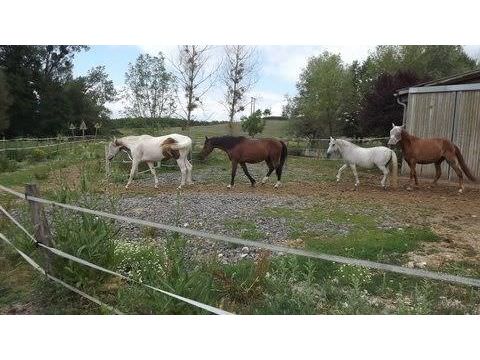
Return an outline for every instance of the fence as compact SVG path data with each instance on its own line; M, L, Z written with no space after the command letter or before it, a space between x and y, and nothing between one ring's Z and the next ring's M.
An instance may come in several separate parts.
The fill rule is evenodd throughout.
M53 201L30 195L38 193L27 186L25 194L13 190L4 186L0 185L1 190L17 197L28 201L31 205L35 203L60 207L66 209L139 225L146 226L210 240L262 249L283 254L288 254L349 265L365 267L371 269L435 280L480 288L480 279L418 269L411 268L359 259L321 253L281 246L258 241L253 241L242 239L185 228L128 217ZM48 245L42 234L47 234L46 230L38 230L37 236L32 235L5 210L0 206L1 211L23 231L39 246L50 253L90 267L122 278L131 282L138 283L137 281L118 273L91 263L87 261L63 252ZM144 286L215 314L228 314L224 310L173 294L146 284L139 283ZM45 226L46 220L41 208L32 207L32 211L38 215L32 216L35 229L40 229ZM16 249L33 267L32 260L21 253ZM70 289L87 298L88 294L82 295L79 289L74 290ZM1 238L13 246L2 233ZM42 269L41 273L48 273ZM46 256L48 266L48 256Z

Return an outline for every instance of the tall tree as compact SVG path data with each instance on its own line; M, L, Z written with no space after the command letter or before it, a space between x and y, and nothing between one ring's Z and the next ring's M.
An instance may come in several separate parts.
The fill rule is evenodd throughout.
M210 57L209 53L211 46L185 45L179 47L179 52L177 61L173 64L176 70L176 77L179 87L179 91L183 96L179 95L177 96L181 112L179 115L187 120L187 127L191 126L192 114L202 103L202 99L215 83L215 77L219 66L213 68L210 63Z
M230 131L232 131L234 118L237 113L244 111L246 103L245 98L245 94L250 90L256 79L256 68L257 64L255 48L241 45L224 46L225 54L225 59L221 74L221 80L225 88L225 92L223 104L227 108L229 119Z
M12 102L12 99L8 89L8 85L4 73L0 67L0 133L3 133L9 126L9 119L7 111L10 106Z
M129 104L126 108L126 114L135 117L140 117L153 119L171 116L175 110L175 83L173 74L167 71L163 54L161 52L156 56L152 56L148 54L140 54L134 63L129 63L128 70L125 74L125 81L127 89L126 94L126 98Z
M297 116L295 120L298 134L311 137L324 136L333 136L342 126L342 121L345 103L344 99L351 93L351 83L349 80L349 72L345 67L339 55L326 52L318 56L310 58L306 67L301 73L299 82L297 83L298 95L295 99Z
M386 136L391 128L391 124L401 122L403 110L397 103L394 94L398 89L414 85L425 80L420 78L414 71L406 71L400 70L393 74L385 73L380 75L374 82L372 90L364 97L360 105L359 117L360 133L363 136Z

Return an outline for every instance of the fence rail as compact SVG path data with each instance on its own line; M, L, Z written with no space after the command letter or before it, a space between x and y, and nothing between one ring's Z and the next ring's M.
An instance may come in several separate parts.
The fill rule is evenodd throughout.
M124 216L57 202L27 195L21 193L0 185L0 189L19 198L48 205L51 205L75 211L103 217L138 225L153 227L159 229L202 238L219 242L223 242L266 250L284 254L288 254L329 261L349 265L360 266L376 270L386 271L404 275L418 277L476 287L480 289L480 279L418 269L408 268L397 265L382 263L366 260L314 252L271 244L265 242L253 241L191 229L134 218Z

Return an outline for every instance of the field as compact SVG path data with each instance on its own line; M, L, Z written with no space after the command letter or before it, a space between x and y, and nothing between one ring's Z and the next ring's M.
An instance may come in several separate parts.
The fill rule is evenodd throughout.
M155 190L150 173L139 175L127 191L124 187L130 165L126 163L113 163L111 179L104 180L103 144L74 144L67 152L27 154L8 171L0 172L0 184L23 191L23 184L32 180L39 184L43 197L147 220L314 251L480 278L480 192L478 188L468 188L465 195L458 195L454 186L444 184L431 188L426 180L414 191L405 190L406 179L400 179L400 189L383 191L379 184L381 176L377 170L360 171L360 191L353 191L353 175L346 170L339 185L334 180L340 161L289 156L281 189L273 189L274 175L267 185L252 188L240 169L237 175L235 188L226 189L230 174L229 162L224 154L216 150L203 163L193 154L193 186L177 191L180 175L176 167L161 168L159 172L160 188ZM61 210L47 209L57 248L172 292L240 314L480 314L480 290L472 288L287 255L281 255L111 221ZM0 313L30 313L95 314L108 312L34 274L24 262L2 244L0 255ZM53 269L59 277L127 313L154 314L197 314L203 311L161 295L58 259ZM0 193L1 204L12 212L24 223L30 223L26 202ZM0 219L3 233L14 239L19 247L38 258L38 251L5 219ZM219 134L223 125L191 129L198 136ZM283 123L274 122L267 129L264 136L281 136ZM255 178L260 179L266 171L264 164L248 167Z

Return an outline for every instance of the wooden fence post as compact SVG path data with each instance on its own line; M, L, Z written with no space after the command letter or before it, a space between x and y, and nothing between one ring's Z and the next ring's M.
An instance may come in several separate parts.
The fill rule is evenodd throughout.
M36 240L41 243L47 246L51 246L51 234L46 217L44 212L43 205L40 203L28 200L31 212L32 222L34 226L34 235ZM36 184L25 184L25 194L31 196L36 197L40 197L39 189ZM52 269L52 254L48 250L44 249L43 250L45 265L45 270L50 273Z
M105 169L106 177L108 178L110 175L110 161L108 159L108 153L109 147L107 143L105 146Z

